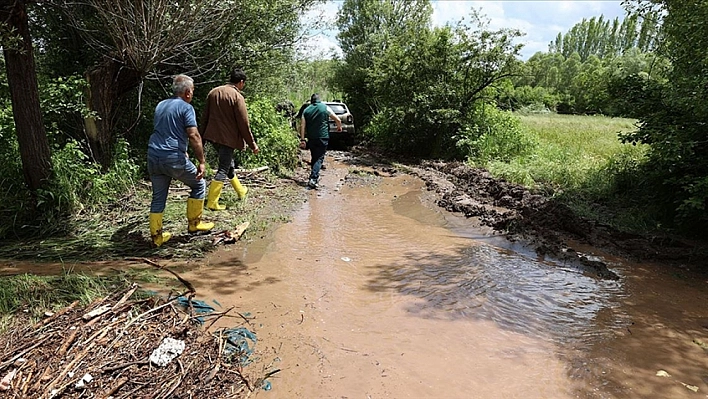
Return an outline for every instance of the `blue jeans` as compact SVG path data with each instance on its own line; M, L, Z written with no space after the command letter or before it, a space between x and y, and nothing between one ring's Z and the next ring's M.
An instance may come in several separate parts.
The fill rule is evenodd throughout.
M319 139L312 139L308 140L308 144L311 154L311 170L310 179L318 183L319 177L319 173L323 163L325 156L328 144L329 138L321 138Z
M152 199L150 213L163 213L165 208L170 184L173 178L182 182L186 185L191 188L190 198L199 199L203 199L205 194L206 184L203 179L196 180L197 168L184 154L177 154L161 157L148 154L148 170L152 184Z

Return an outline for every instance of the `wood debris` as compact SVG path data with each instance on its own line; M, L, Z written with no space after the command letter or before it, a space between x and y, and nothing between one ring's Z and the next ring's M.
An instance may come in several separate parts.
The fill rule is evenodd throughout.
M239 350L224 351L228 340L221 330L210 334L197 321L197 316L177 303L186 299L191 302L191 296L136 298L130 297L138 287L134 286L100 299L83 308L73 304L34 324L22 322L0 337L0 398L176 398L238 398L250 396L256 388L242 372L247 356ZM167 338L184 342L184 351L163 367L157 367L149 361L150 355ZM224 312L211 316L221 317Z
M215 234L213 234L212 245L216 246L217 245L222 243L225 244L232 244L239 240L245 231L250 225L250 222L246 221L236 226L234 230L225 230Z

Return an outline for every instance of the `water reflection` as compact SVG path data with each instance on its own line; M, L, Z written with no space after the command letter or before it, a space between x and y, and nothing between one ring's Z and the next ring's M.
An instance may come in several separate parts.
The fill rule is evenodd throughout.
M621 314L620 301L625 295L621 281L600 280L584 275L574 268L550 261L541 260L527 253L514 251L485 244L471 239L468 246L431 252L424 254L409 248L404 260L391 264L380 264L372 267L378 274L375 280L370 281L369 288L373 290L393 290L422 299L409 307L409 311L425 318L482 318L494 321L502 327L578 348L589 347L599 340L613 336L615 332L626 328L626 318ZM445 225L453 230L458 230L463 223L441 215L420 206L409 208L401 204L420 200L410 193L394 202L395 212L432 224ZM469 235L462 231L454 231L463 237ZM412 215L407 209L416 209Z

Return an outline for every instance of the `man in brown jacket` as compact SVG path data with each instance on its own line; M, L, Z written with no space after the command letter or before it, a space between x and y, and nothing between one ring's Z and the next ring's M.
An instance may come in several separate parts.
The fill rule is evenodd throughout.
M241 92L245 86L246 76L242 70L238 68L232 71L229 83L212 89L208 94L202 122L202 138L214 144L218 152L219 165L216 174L209 187L207 198L207 207L212 210L224 210L225 206L219 205L219 199L225 182L229 181L240 199L244 199L248 190L246 187L242 186L235 174L234 150L244 150L246 144L255 155L259 152L259 148L255 141L250 129L245 100Z

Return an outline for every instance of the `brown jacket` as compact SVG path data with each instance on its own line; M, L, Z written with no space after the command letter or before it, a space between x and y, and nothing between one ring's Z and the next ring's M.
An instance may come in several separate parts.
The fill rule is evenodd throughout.
M243 150L246 144L252 149L254 145L254 138L250 129L246 104L242 95L234 85L228 84L213 88L208 94L201 124L201 133L204 140L229 147L234 149Z

